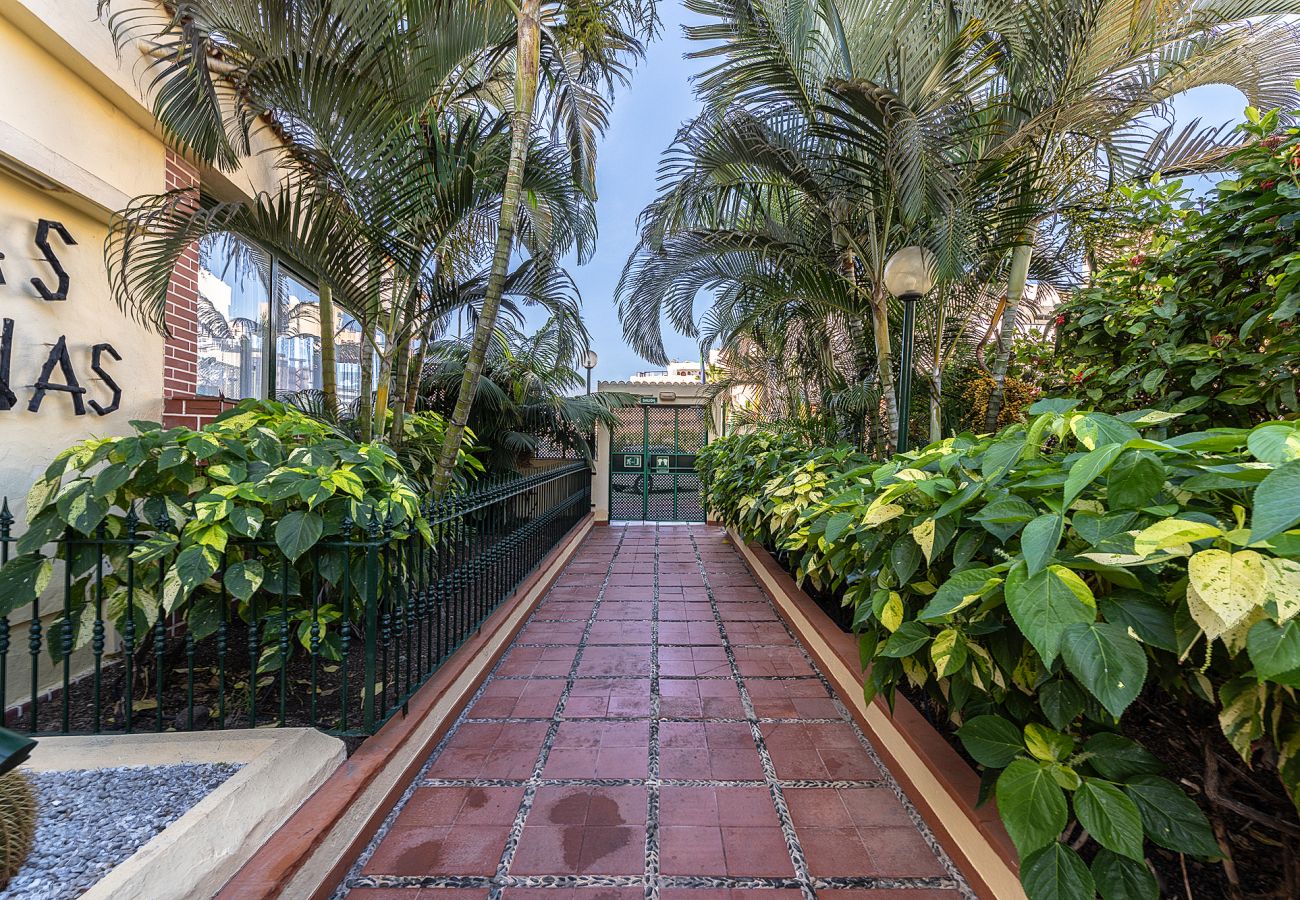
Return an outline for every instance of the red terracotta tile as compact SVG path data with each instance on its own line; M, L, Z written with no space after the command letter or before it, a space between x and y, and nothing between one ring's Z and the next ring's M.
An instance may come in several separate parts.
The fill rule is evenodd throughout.
M569 675L577 647L551 648L517 646L505 658L496 674L502 676Z
M788 681L780 680L767 680L750 678L745 680L746 689L750 695L756 715L765 718L839 718L839 711L827 691L819 681L810 679Z
M806 857L810 873L816 876L869 876L883 874L876 867L868 851L862 844L856 828L844 828L796 827L796 833Z
M795 874L788 847L780 827L744 827L725 825L721 827L727 874L735 877L756 876L791 876Z
M394 827L435 826L451 826L463 824L488 825L509 825L513 823L523 796L523 788L437 787L421 787L415 791L395 822Z
M722 842L721 829L716 826L665 826L660 828L661 862L661 872L666 875L725 875L727 870Z
M509 830L509 825L497 826L462 825L454 827L393 827L380 843L364 871L369 874L408 875L489 875L495 873Z
M944 874L943 866L917 830L910 825L903 827L859 828L859 834L863 844L869 851L882 874L895 877L924 877Z

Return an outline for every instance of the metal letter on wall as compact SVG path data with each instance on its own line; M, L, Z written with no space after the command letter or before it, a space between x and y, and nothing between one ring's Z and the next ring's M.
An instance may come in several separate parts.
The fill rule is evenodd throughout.
M42 252L46 261L55 272L58 282L58 291L50 291L41 278L33 277L30 281L45 301L63 301L67 299L71 279L51 247L49 240L49 233L51 229L55 230L66 245L73 246L77 243L61 223L45 219L39 219L35 243Z

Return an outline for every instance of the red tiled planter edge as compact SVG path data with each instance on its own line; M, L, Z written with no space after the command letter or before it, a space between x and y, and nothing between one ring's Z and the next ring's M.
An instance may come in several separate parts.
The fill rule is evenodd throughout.
M977 807L980 777L905 697L898 694L892 715L881 697L868 707L863 695L864 680L855 636L842 632L765 549L758 544L744 541L734 529L728 529L729 535L783 617L800 638L846 702L857 721L932 829L980 896L998 898L1024 897L1018 881L1018 856L991 800Z
M288 896L328 897L430 754L510 644L594 522L589 513L503 604L484 623L477 634L450 656L433 678L412 696L406 714L394 717L356 751L272 836L216 895L219 900L247 900ZM407 759L400 772L386 772L389 789L358 812L358 802L400 750ZM347 828L346 848L322 865L317 858L332 833ZM453 707L442 711L434 727L419 734L420 726L453 687L460 697ZM471 667L478 669L469 681L457 684ZM309 879L303 870L310 864L314 870ZM419 740L419 747L405 747L411 740ZM314 882L308 890L303 881Z

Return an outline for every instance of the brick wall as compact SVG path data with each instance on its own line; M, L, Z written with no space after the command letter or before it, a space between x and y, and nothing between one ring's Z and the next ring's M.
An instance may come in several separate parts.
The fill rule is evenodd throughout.
M180 426L198 428L235 403L224 398L197 395L198 358L197 353L198 323L197 313L198 295L199 249L196 243L190 246L178 260L168 290L166 302L166 323L169 333L164 348L164 399L163 422L167 427ZM165 186L167 191L193 189L196 199L200 180L197 168L171 149L166 152Z

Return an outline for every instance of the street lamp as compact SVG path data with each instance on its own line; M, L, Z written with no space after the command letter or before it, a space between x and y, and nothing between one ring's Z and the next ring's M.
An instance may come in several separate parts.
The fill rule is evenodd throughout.
M912 383L915 318L915 303L933 288L934 256L927 250L918 246L909 246L895 253L887 263L884 272L885 285L891 294L903 302L904 314L898 401L899 428L896 450L900 453L908 451L908 429Z
M589 349L586 353L583 362L583 366L586 370L587 374L587 395L592 394L592 370L598 365L598 357L595 351Z

